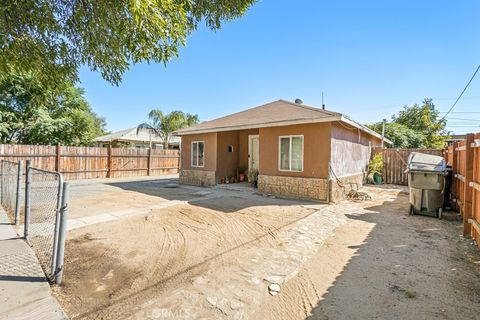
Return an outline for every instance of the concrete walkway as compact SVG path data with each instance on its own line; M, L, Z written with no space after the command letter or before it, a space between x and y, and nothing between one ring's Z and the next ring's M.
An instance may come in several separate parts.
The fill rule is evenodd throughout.
M0 207L0 320L7 319L43 319L48 320L63 319L67 318L56 300L51 294L49 285L33 251L27 243L21 238L17 234L10 223L4 210Z

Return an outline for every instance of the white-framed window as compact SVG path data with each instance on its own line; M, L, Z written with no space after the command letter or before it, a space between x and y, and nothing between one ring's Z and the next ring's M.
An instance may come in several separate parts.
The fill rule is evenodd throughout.
M279 136L279 171L292 171L299 172L303 171L303 164L304 142L304 135L293 135L289 136Z
M203 167L204 165L204 141L193 141L192 144L192 149L191 151L192 157L191 161L192 167Z

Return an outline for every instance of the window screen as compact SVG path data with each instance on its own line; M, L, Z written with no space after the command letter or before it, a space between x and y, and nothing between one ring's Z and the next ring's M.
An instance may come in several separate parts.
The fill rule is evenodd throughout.
M289 171L303 171L303 136L289 136L285 137L280 137L280 148L279 152L280 170Z
M192 142L192 166L197 167L203 167L204 165L204 142L202 141L194 141L196 142Z

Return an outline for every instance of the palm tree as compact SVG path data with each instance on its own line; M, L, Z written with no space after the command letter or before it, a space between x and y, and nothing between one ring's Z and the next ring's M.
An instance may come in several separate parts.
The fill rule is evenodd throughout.
M154 109L149 112L148 117L150 121L145 123L140 124L137 128L137 135L140 130L149 130L157 135L162 138L164 149L168 149L169 142L172 132L190 126L197 124L199 121L198 115L194 115L180 111L176 110L169 113L165 114L159 109Z

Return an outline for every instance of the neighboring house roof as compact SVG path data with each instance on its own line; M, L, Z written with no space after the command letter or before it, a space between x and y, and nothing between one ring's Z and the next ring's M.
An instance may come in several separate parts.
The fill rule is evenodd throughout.
M462 141L466 139L466 135L451 135L446 139L444 140L448 142L449 142L452 141L450 142Z
M152 140L152 143L163 143L163 139L152 131L147 129L142 129L137 133L137 127L114 132L106 135L95 138L94 141L99 142L111 142L115 141L130 142L137 142L148 143ZM171 136L170 139L169 144L179 144L180 140L180 137Z
M371 135L381 139L381 135L340 113L312 107L284 100L279 100L209 121L206 121L194 126L176 131L176 135L183 135L203 133L257 128L323 122L341 121L368 133ZM392 144L391 140L385 139L385 142Z

